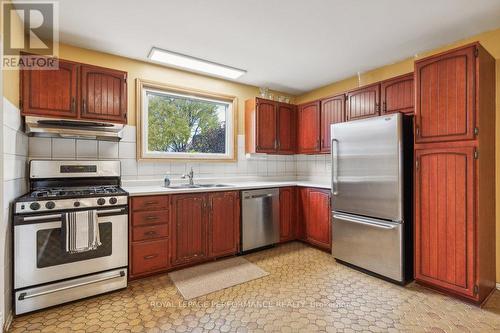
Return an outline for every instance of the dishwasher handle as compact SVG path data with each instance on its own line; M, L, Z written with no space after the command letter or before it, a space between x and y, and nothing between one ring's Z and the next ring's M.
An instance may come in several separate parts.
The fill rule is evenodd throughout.
M267 194L252 195L246 196L245 195L244 199L251 199L260 198L271 197L274 195L270 193Z

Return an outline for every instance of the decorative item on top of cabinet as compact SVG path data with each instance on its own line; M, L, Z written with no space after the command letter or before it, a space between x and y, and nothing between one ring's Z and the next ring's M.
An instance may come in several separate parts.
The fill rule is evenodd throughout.
M148 275L168 270L170 266L169 253L170 240L169 215L169 196L143 196L130 198L130 205L131 209L129 229L129 275L131 279Z
M61 60L59 60L59 68L52 70L21 70L21 111L23 116L30 115L59 117L64 118L77 118L79 113L78 92L78 76L80 65L77 63Z
M294 240L296 237L295 233L296 215L297 215L296 194L295 187L282 187L279 192L280 208L280 242L284 242Z
M255 98L245 101L245 125L246 153L292 154L296 151L296 107L293 105L260 98Z
M93 120L107 120L112 122L123 123L127 123L127 73L119 71L100 67L85 65L81 65L81 89L82 93L81 118Z
M353 90L349 91L346 98L346 103L347 121L352 120L376 116L380 115L380 83L370 85L366 86Z
M321 100L321 129L320 133L321 137L321 147L320 151L323 153L329 153L331 148L330 125L336 123L345 122L346 118L345 111L345 94L339 95L327 98Z
M476 53L479 46L471 45L467 47L452 50L444 53L415 61L416 93L417 97L416 101L415 120L415 143L464 140L474 139L476 126L476 112L475 95L476 89L482 88L476 86L476 71L480 62L476 58Z
M330 190L317 188L299 188L299 203L300 207L299 212L299 219L298 238L325 250L330 251L331 249L331 209Z
M495 119L496 115L495 100L495 60L479 43L472 43L416 62L417 103L416 117L420 130L416 137L415 153L415 281L477 303L482 303L496 287L495 236L496 213L495 208ZM474 135L472 128L480 128L479 134ZM433 99L438 98L442 103Z
M313 153L319 153L320 149L320 101L314 101L308 103L302 104L298 106L298 153L310 154Z
M238 191L229 191L225 192L217 192L209 193L208 202L210 212L209 216L208 247L208 253L211 258L224 257L222 256L233 255L238 252L240 241L240 196Z
M382 114L401 112L405 114L414 114L414 74L412 73L407 74L392 78L381 82L381 92L382 110Z
M127 124L127 73L122 71L100 67L59 59L59 69L53 70L21 70L20 78L21 98L20 104L22 116L35 116L102 121Z

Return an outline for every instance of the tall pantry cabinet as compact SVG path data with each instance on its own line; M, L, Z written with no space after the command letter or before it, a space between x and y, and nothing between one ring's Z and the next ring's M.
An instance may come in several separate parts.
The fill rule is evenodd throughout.
M415 62L416 105L415 118L415 279L420 283L443 290L481 304L495 287L495 81L495 60L478 42L420 60Z

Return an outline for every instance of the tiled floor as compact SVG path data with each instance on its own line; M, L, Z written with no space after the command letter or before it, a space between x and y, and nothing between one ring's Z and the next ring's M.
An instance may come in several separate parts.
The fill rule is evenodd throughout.
M369 276L336 263L332 257L328 254L296 242L248 255L245 257L272 274L266 277L198 298L190 303L185 303L166 274L133 282L127 290L110 294L16 318L11 326L11 332L37 331L52 332L76 331L81 332L209 332L271 332L275 331L292 332L314 332L318 331L335 332L500 332L500 292L495 293L483 309L459 301L413 284L403 288Z

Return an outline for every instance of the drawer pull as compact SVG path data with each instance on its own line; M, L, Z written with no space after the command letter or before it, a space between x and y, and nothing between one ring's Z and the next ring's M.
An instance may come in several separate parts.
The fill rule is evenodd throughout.
M142 257L147 260L148 260L156 258L158 255L159 254L155 254L151 255L149 255Z
M144 204L148 205L158 204L158 201L149 201Z
M148 216L147 215L146 220L156 220L160 217L156 216Z
M155 231L147 231L149 232L145 232L144 235L147 236L152 236L157 235L157 232Z

